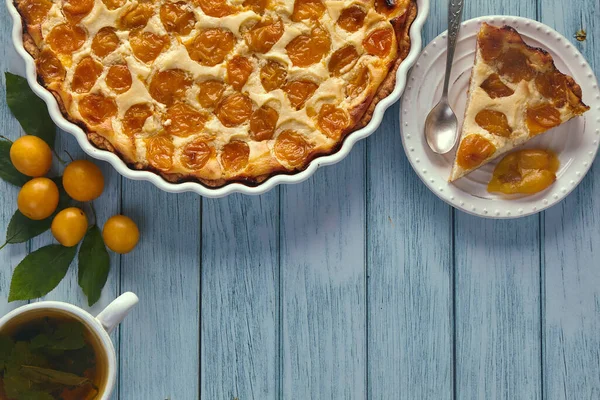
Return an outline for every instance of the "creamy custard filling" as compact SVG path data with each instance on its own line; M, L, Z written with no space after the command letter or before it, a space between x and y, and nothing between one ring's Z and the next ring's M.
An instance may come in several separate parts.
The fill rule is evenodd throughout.
M314 155L331 152L363 115L351 110L365 110L364 103L370 101L398 57L397 34L403 32L393 26L390 15L401 17L409 10L410 2L404 1L393 9L381 11L380 0L299 0L293 1L269 0L263 13L257 13L242 0L227 2L234 11L218 16L209 8L219 2L200 0L191 2L127 0L113 10L114 1L94 0L91 12L73 23L62 10L63 2L54 2L39 27L42 41L39 48L54 51L65 70L64 80L52 83L52 89L58 93L70 118L85 123L89 130L104 138L130 163L168 174L194 177L203 181L257 179L276 171L301 169ZM164 71L178 71L184 74L185 93L166 93L172 100L157 99L152 90L153 80ZM72 52L57 51L50 39L54 32L67 24L85 30L85 41ZM275 24L282 23L282 31L267 51L252 51L249 35L262 24ZM74 91L72 87L80 62L91 57L103 70L88 91ZM267 63L276 61L285 69L285 83L277 88L266 91L261 73ZM290 51L302 51L299 41L317 41L317 31L324 32L328 48L313 62L303 62L321 49L310 51L298 59L290 56ZM93 40L105 28L112 28L120 43L106 55L98 57L93 48ZM192 16L193 21L185 32L170 31L163 20L163 7L178 8L180 18ZM123 64L131 74L131 85L123 92L117 92L109 84L109 68ZM206 107L200 101L200 83L215 80L225 85L216 104ZM225 100L241 93L252 105L249 113L242 102L232 106L235 122L227 122L221 114ZM260 108L274 110L278 117L270 135L256 136L267 119L252 118ZM347 9L352 7L360 9L364 15L357 29L347 30L338 21ZM149 49L158 48L156 56L150 60L140 59L134 47L134 40L164 40L162 50L156 42L142 44ZM228 69L241 58L251 69L241 87L232 87L234 73ZM198 37L209 31L226 32L205 44L215 49L191 53ZM131 133L130 109L146 104L148 114ZM307 97L299 104L289 91L293 82L302 82L316 88L293 94ZM230 157L225 154L233 141L247 144L247 152ZM204 62L196 57L213 57L231 39L233 46L216 62ZM177 120L167 117L174 103L183 103L184 116ZM156 137L166 137L158 154L154 147ZM189 158L205 157L204 151L211 151L206 162L190 162ZM309 17L313 6L323 9L316 19ZM98 112L81 112L92 100ZM286 133L287 142L278 144L278 137L289 130L295 134ZM17 4L26 6L42 0L20 0ZM237 155L247 160L238 165ZM352 47L353 51L342 53L346 47ZM188 130L183 134L175 133L178 129ZM258 37L259 46L267 39ZM352 97L348 93L348 87L353 87Z
M547 105L554 114L555 126L587 111L588 107L581 102L580 88L571 79L557 70L549 54L541 50L527 46L516 31L509 27L497 28L484 23L479 34L475 61L472 72L467 103L461 135L456 157L449 180L453 181L459 178L531 139L542 132L532 132L529 123L528 112L536 107ZM510 131L510 135L502 135L487 129L476 120L480 113L489 111L499 113L505 118ZM484 89L483 83L494 75L505 86L513 92L493 97ZM549 74L555 77L557 86L544 95L540 90L539 78L544 78ZM523 58L522 72L512 64L509 68L502 68L504 62L518 65L519 59L507 61L503 59L513 57L516 50ZM486 45L493 50L498 49L499 54L493 54L488 61L483 53ZM476 137L478 141L475 146L468 147L465 143ZM472 165L461 165L461 160L473 160ZM495 43L489 44L490 38L494 39ZM544 130L553 128L549 124ZM493 151L489 151L489 145L493 146ZM564 94L556 98L558 92ZM511 78L511 73L517 76Z

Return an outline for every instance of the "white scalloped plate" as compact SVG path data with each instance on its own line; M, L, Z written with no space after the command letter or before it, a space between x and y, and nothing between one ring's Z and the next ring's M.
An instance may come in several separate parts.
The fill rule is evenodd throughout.
M417 0L417 15L410 29L411 48L409 54L399 67L396 76L396 84L392 93L377 104L370 122L363 128L349 134L338 151L330 155L319 157L312 161L306 169L294 174L282 174L276 175L255 186L250 186L239 183L233 183L217 188L210 188L196 182L169 183L157 174L147 171L130 169L116 154L96 148L89 142L85 133L81 128L65 119L60 110L56 100L51 93L38 83L33 59L24 48L22 37L22 24L20 16L12 0L5 0L13 22L12 38L16 49L25 62L26 67L25 76L31 88L40 98L46 102L51 117L58 127L74 136L83 150L93 158L108 162L122 175L130 179L149 181L162 190L175 193L186 192L194 192L206 197L213 198L221 197L234 193L242 193L252 195L258 195L266 192L280 184L293 184L302 182L312 176L320 166L335 164L344 159L350 152L356 142L369 136L376 131L381 123L385 111L400 98L404 90L409 69L413 66L422 48L421 31L429 13L429 0Z
M496 162L486 165L452 184L447 181L455 154L455 150L443 156L434 153L428 148L424 136L424 123L427 115L440 98L445 68L447 40L447 31L437 37L424 49L410 75L401 106L401 135L405 151L414 170L431 191L447 203L470 214L492 218L514 218L534 214L554 205L567 196L581 181L589 169L598 149L600 137L600 92L593 71L578 50L564 37L544 24L521 17L497 16L486 16L463 22L457 45L451 80L450 103L458 118L461 126L465 107L467 90L476 48L476 36L483 21L498 26L506 24L514 27L523 37L527 44L545 49L551 54L558 69L562 72L572 76L582 87L584 102L591 107L587 113L545 133L525 144L524 147L550 149L557 153L561 163L556 182L544 191L532 196L506 196L488 193L486 189Z

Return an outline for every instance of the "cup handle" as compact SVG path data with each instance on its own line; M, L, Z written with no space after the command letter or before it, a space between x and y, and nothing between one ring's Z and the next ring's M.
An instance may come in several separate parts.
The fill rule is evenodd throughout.
M138 297L133 292L126 292L111 302L104 310L100 312L96 318L109 335L124 319L131 310L139 301Z

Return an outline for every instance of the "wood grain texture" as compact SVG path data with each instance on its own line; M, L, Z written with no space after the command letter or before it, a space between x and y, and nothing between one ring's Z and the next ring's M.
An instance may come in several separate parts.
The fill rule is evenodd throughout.
M202 303L201 342L201 399L249 399L262 400L277 399L279 394L279 203L279 190L258 197L235 195L222 199L204 201L202 231Z
M536 215L517 221L492 221L457 213L455 230L456 308L455 324L456 328L456 396L461 399L507 399L518 398L541 399L540 293L539 275L538 219Z
M365 208L365 148L362 142L355 147L351 154L339 164L319 170L312 178L301 184L281 188L281 267L282 344L281 399L365 399L366 392Z
M596 165L579 187L564 202L541 215L513 221L490 221L453 211L421 184L402 153L397 105L388 110L381 128L368 141L359 143L344 162L321 169L308 182L280 188L260 197L233 196L216 200L203 200L192 194L174 195L161 192L148 183L123 180L109 165L98 162L106 176L106 192L95 202L101 222L121 211L138 222L143 237L136 251L121 257L111 254L112 270L99 304L90 311L95 313L120 292L131 290L139 295L141 301L114 336L119 354L119 386L112 399L128 400L369 399L435 400L456 399L499 399L600 400L600 167ZM559 0L508 0L501 2L465 2L465 18L494 14L519 15L539 19L571 38L580 27L588 31L587 41L576 44L600 74L599 1L582 0L566 6ZM0 251L0 316L21 303L6 304L12 269L29 251L53 241L48 233L26 245L12 245ZM24 67L9 43L11 23L5 7L0 6L0 69L20 73ZM46 297L85 306L85 299L77 283L75 263L64 281ZM446 28L446 0L432 0L430 16L423 33L426 43ZM0 227L2 235L16 206L17 189L0 181ZM0 134L15 139L20 133L19 125L10 114L3 94L0 98ZM73 138L62 132L56 146L78 158L84 155Z
M87 299L81 290L77 282L77 261L73 262L64 280L49 294L40 300L54 300L63 301L77 305L96 315L119 294L119 257L111 253L111 272L99 301L92 307L87 307ZM0 292L5 294L0 300L0 315L5 314L8 310L25 303L17 302L6 305L6 299L13 269L27 254L26 248L33 250L51 243L56 243L52 236L49 232L32 239L29 244L17 245L11 245L0 252ZM118 213L120 205L120 182L121 178L112 167L105 163L95 162L103 171L105 178L105 190L102 196L94 202L97 212L100 226L110 216ZM1 71L8 70L14 73L22 73L24 64L14 51L8 31L12 25L9 21L6 9L2 6L2 40L7 43L2 48L5 52L0 60ZM5 102L5 94L4 78L2 75L2 99L0 103L0 133L15 140L22 133L21 128L10 112ZM18 192L17 188L9 187L5 182L0 182L0 191L4 200L0 205L2 237L12 214L16 208L16 196ZM87 158L73 137L65 132L58 131L55 148L60 157L68 161L67 151L76 159ZM64 166L59 164L55 158L51 176L61 176ZM118 353L119 341L118 333L113 333L112 338ZM113 393L113 399L118 399L118 383ZM90 211L86 209L91 225L93 221ZM8 61L11 65L3 65Z
M112 256L112 270L101 297L94 307L87 307L87 301L77 283L77 267L76 262L72 265L66 277L56 289L43 299L65 301L82 307L95 315L117 295L119 282L118 275L118 257ZM0 293L4 294L0 299L0 315L3 315L10 310L26 303L16 302L7 304L6 300L14 267L26 256L28 248L35 249L44 245L54 242L51 234L47 233L27 243L18 245L11 245L0 251ZM106 179L106 189L102 197L95 202L98 212L99 221L103 221L118 211L120 195L120 177L112 167L102 163L101 167ZM9 31L12 25L5 7L1 7L0 18L1 24L0 40L2 44L0 62L0 71L8 71L19 74L24 70L23 62L17 55L10 41ZM3 239L9 221L16 208L16 198L18 189L0 181L0 191L3 201L0 202L0 227ZM6 104L4 76L1 76L0 133L14 140L20 136L22 131L19 124L12 115ZM62 158L67 159L66 154L62 150L68 150L75 158L82 158L83 154L73 137L63 132L59 132L55 149L60 153ZM117 333L112 335L118 354L119 343ZM119 391L118 382L111 398L117 399ZM59 169L56 161L53 171L58 175Z
M600 399L600 191L600 166L597 159L591 170L579 186L562 202L545 213L543 232L545 237L543 259L543 336L544 398L549 400L562 399ZM596 76L600 76L600 25L598 18L600 11L600 3L595 0L576 1L566 8L562 2L554 0L541 0L541 21L551 26L568 38L575 44L594 69ZM587 30L587 40L580 43L572 38L579 29ZM564 11L557 13L558 8Z
M200 236L200 221L201 207L200 198L192 193L176 195L162 192L147 182L138 182L123 179L122 212L137 222L142 240L134 251L121 257L121 290L135 292L141 301L121 326L120 381L120 400L190 400L198 398L199 388L199 358Z
M121 185L121 177L109 164L91 159L81 150L74 137L68 133L58 130L55 149L59 156L66 162L70 162L69 154L75 159L90 159L101 168L105 179L105 188L103 194L93 202L97 215L97 221L95 221L89 204L83 205L83 209L87 214L89 227L95 223L102 229L104 222L111 216L119 213L120 207ZM76 305L86 310L95 316L105 307L120 294L120 256L109 251L111 263L111 269L105 286L97 303L89 308L87 298L78 284L78 264L76 256L69 269L66 276L53 291L39 300L51 300L62 301ZM31 240L31 249L33 250L52 243L56 242L49 231ZM111 335L118 357L119 353L119 330L117 329ZM55 161L52 175L61 176L65 166ZM118 400L119 386L118 380L112 398ZM81 203L74 203L74 206L82 207Z
M368 141L368 187L367 196L368 348L369 399L452 399L452 272L450 207L429 192L413 171L403 152L399 131L399 106L389 108L380 129Z
M496 221L477 218L456 210L455 214L455 265L456 399L541 399L540 293L539 268L539 220L537 216L509 221ZM511 0L502 2L467 2L464 11L465 19L483 15L505 14L536 18L536 5L534 1Z
M2 74L0 78L0 134L10 139L14 140L20 136L22 131L18 122L12 115L6 104L4 71L9 71L13 73L19 73L23 68L23 64L18 62L17 56L11 43L10 36L11 23L5 7L0 7L0 70ZM10 282L14 268L27 254L28 247L26 243L9 245L0 251L0 315L4 315L11 310L26 303L22 302L7 303L7 300L10 286ZM0 180L0 242L4 244L6 229L10 220L16 209L16 200L18 192L18 188Z
M106 219L120 212L121 177L109 164L91 159L81 149L72 135L58 130L55 149L58 155L68 163L70 159L68 153L75 159L90 159L102 170L105 180L105 189L101 196L93 202L97 215L97 224L101 229ZM69 269L65 278L54 290L41 300L56 300L69 302L79 305L94 315L98 313L116 297L119 290L119 273L120 255L109 252L111 260L111 270L100 300L92 307L87 307L87 298L78 285L77 276L78 269L77 256ZM57 243L49 232L31 240L32 250L33 250L51 243ZM90 205L73 202L74 206L83 208L88 218L89 227L95 222ZM62 176L65 165L58 165L53 174L57 176Z

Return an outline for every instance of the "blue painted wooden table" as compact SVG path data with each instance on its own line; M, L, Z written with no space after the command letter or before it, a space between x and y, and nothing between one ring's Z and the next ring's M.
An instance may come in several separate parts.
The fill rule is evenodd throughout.
M139 222L143 240L134 252L124 256L111 255L112 269L101 299L92 311L97 312L121 291L137 292L142 302L114 334L119 360L119 383L113 399L130 400L257 399L427 399L600 399L600 164L596 163L581 185L564 202L541 214L513 221L483 220L454 210L430 193L414 174L404 156L399 135L398 106L390 108L379 131L357 146L343 163L319 170L313 178L299 185L282 187L260 197L231 196L221 200L206 200L192 194L174 195L161 192L150 184L122 179L108 164L101 164L107 180L106 192L95 204L101 221L120 211ZM493 14L519 15L540 20L572 39L581 27L588 31L587 41L574 42L600 76L600 2L596 0L506 0L466 3L465 18ZM0 251L0 315L21 304L5 303L12 269L26 253L52 241L47 233L25 245L14 245ZM19 73L23 67L10 44L10 20L4 7L0 7L0 69ZM72 268L64 281L45 298L86 304L76 281L76 268ZM446 0L434 0L424 34L426 42L445 29ZM15 208L16 188L0 182L0 228L3 232ZM9 113L3 96L0 100L0 133L14 139L20 134L19 125ZM83 158L74 139L62 132L57 148Z

